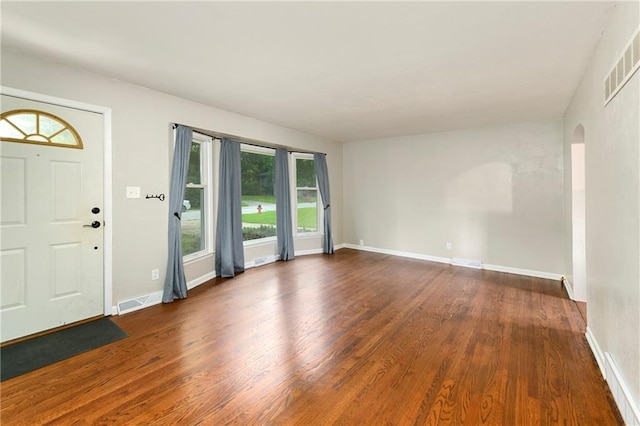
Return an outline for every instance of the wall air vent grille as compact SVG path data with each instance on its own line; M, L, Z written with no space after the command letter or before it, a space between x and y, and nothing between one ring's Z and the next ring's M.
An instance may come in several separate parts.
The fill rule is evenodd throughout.
M640 67L640 28L631 39L613 67L607 75L604 81L604 104L607 105L629 80Z

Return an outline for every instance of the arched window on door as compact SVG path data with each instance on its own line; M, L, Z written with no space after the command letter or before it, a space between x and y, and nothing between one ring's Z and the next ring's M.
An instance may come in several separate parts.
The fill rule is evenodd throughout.
M0 140L10 142L33 144L51 146L79 149L83 149L83 143L77 131L67 122L63 119L47 112L35 110L14 110L0 114Z

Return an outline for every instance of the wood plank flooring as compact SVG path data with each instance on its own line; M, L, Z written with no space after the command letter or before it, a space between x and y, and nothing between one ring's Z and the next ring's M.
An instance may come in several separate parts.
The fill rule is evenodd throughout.
M251 269L233 279L216 279L191 291L188 299L113 318L130 335L126 339L2 383L0 388L2 425L73 424L157 424L392 425L452 424L479 425L618 425L623 423L584 337L585 328L580 313L557 282L343 249L332 255L312 255Z

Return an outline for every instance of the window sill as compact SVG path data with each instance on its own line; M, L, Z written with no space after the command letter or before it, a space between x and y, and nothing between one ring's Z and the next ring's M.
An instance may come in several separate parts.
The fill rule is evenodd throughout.
M243 246L246 247L258 246L262 245L266 245L270 244L277 243L277 237L266 237L268 238L264 238L252 240L248 240L243 242Z

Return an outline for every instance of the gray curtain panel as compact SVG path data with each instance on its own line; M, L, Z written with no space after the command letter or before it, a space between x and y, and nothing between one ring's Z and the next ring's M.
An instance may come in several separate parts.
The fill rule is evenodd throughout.
M187 127L179 125L175 129L176 137L172 167L169 198L168 247L168 261L163 293L163 303L171 302L175 299L183 299L187 297L187 289L183 263L181 232L181 217L186 185L193 131Z
M328 171L326 160L326 154L314 153L314 160L318 184L324 210L324 226L323 253L334 254L334 249L332 237L331 222L330 193Z
M291 198L289 182L288 152L286 149L276 148L275 165L275 187L276 209L276 228L278 252L280 256L280 260L293 260L294 258L293 226L291 208Z
M233 277L235 273L244 271L244 254L242 230L241 185L241 156L240 143L232 140L222 139L221 143L219 181L218 214L217 220L215 261L216 265L216 276Z

